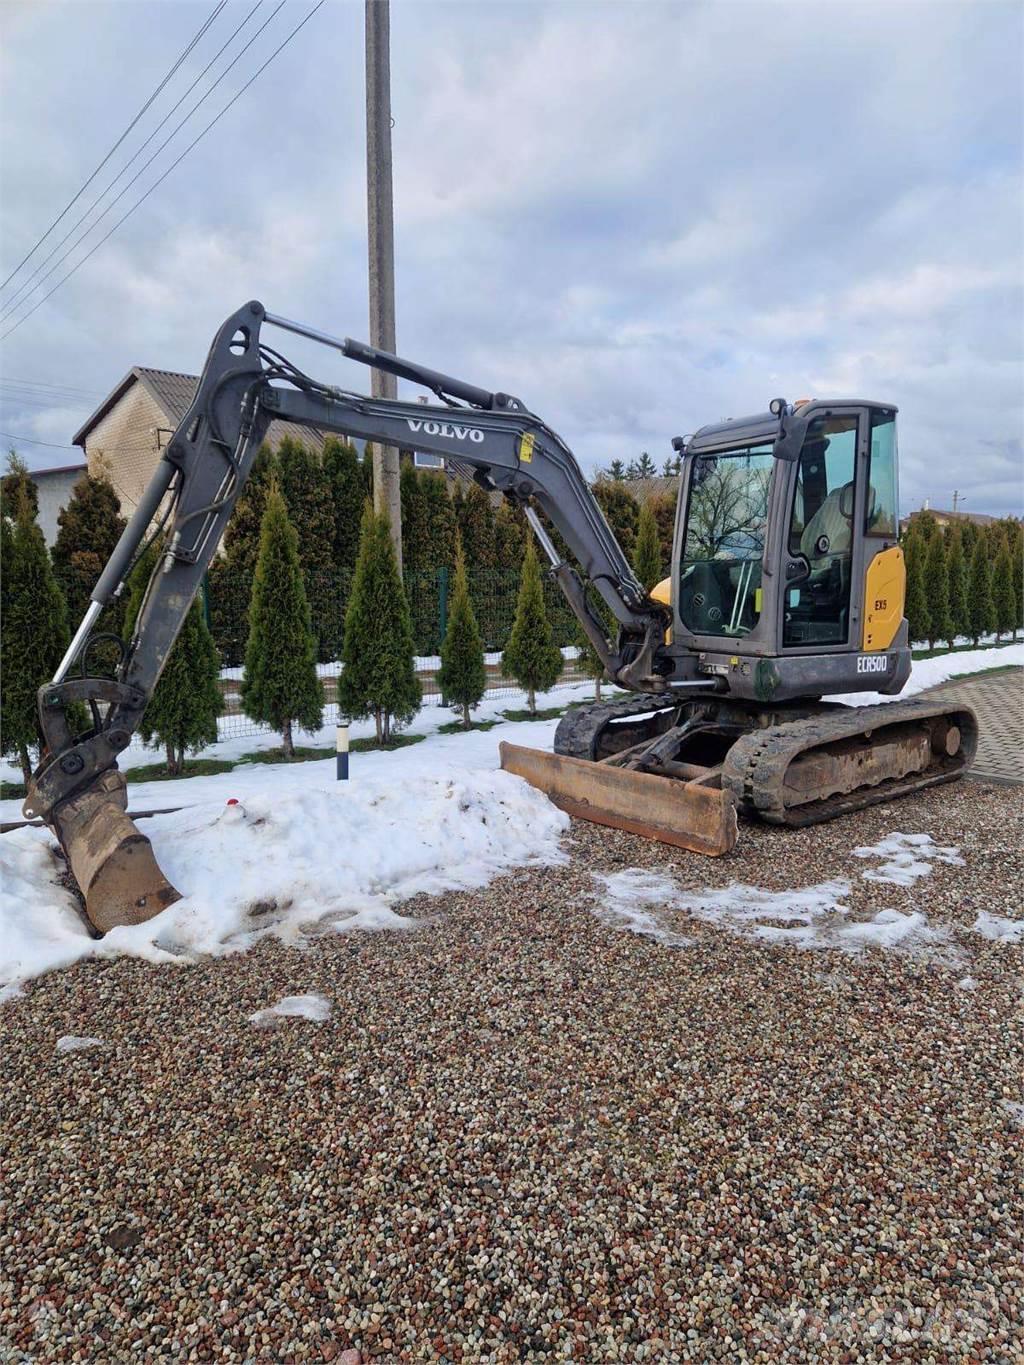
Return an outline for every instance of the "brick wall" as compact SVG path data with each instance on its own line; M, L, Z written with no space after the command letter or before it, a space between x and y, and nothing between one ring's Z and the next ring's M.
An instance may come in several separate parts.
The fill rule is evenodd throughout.
M95 461L101 452L108 465L108 471L121 502L122 515L131 516L155 469L162 444L168 439L168 430L173 424L143 385L136 382L115 406L92 430L86 438L86 452L91 472L96 472ZM162 430L158 440L158 428Z

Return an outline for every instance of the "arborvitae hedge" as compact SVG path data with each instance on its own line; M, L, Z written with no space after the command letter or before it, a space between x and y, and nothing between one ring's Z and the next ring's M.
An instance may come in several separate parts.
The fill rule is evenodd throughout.
M40 741L37 713L37 690L52 677L70 642L66 608L40 527L36 524L32 501L14 480L8 487L10 497L5 496L0 521L0 578L3 588L3 628L0 634L0 737L3 753L18 760L27 783L32 771L30 751L37 749Z
M286 503L289 520L297 533L299 557L320 661L325 662L339 657L343 626L343 579L335 560L336 524L331 482L317 454L299 441L285 437L277 448L280 487Z
M924 560L924 590L928 613L927 637L930 649L934 649L937 641L949 638L951 632L949 602L949 583L944 536L937 530L928 540Z
M638 521L638 531L634 555L634 569L642 587L649 592L664 576L662 566L661 550L657 522L653 511L649 503L644 503L640 510Z
M930 631L930 616L926 593L924 563L927 551L925 543L919 534L911 534L904 543L907 582L904 613L907 620L911 643L928 640Z
M286 754L294 753L293 726L315 732L322 724L323 689L316 672L316 641L310 624L310 609L303 582L297 534L289 519L283 495L274 483L267 494L250 610L250 626L241 691L243 710L252 720L271 725L281 733Z
M368 503L363 514L359 551L345 623L344 648L344 668L338 683L338 700L342 710L353 717L374 716L378 742L389 742L394 725L409 722L421 705L422 687L415 673L413 636L410 614L397 563L386 514L376 514Z
M1000 634L1015 632L1017 624L1016 611L1016 599L1013 581L1013 569L1009 548L1005 536L1000 538L1000 547L996 557L993 572L993 606L997 639Z
M219 683L219 656L206 622L201 599L194 600L143 715L138 731L147 744L162 744L165 750L168 773L181 773L186 751L197 751L218 739L217 718L225 707ZM159 557L158 547L154 544L141 557L130 579L125 625L126 634L130 635L142 604L151 575Z
M461 546L457 543L455 572L445 637L441 650L442 665L437 675L437 683L442 695L448 702L461 708L463 728L471 728L470 709L479 703L486 689L486 675L483 646L470 599L465 562Z
M599 478L593 486L593 492L627 559L632 563L639 518L639 506L625 483Z
M58 515L58 532L52 551L53 568L65 599L70 630L76 630L90 603L90 596L126 525L113 484L103 471L101 462L95 474L86 473L76 483L68 503ZM105 608L96 625L96 632L124 633L124 595Z
M970 624L969 632L976 646L982 636L992 633L995 629L995 613L992 597L992 577L989 548L984 537L978 535L971 555L968 605Z
M536 712L535 692L552 688L560 675L563 662L561 652L553 639L551 626L545 608L542 580L535 549L531 540L525 552L514 626L502 659L502 671L505 676L515 678L528 692L528 705L532 714Z
M948 627L949 633L946 638L951 648L957 636L968 636L970 629L970 620L968 604L968 568L964 553L962 536L959 527L953 526L947 533Z

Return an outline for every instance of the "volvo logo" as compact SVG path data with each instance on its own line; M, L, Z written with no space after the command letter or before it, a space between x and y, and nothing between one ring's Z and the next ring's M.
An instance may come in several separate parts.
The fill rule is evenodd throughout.
M480 429L462 426L448 422L439 422L428 420L406 418L407 425L412 432L455 439L460 441L469 440L478 444L484 442L484 432Z

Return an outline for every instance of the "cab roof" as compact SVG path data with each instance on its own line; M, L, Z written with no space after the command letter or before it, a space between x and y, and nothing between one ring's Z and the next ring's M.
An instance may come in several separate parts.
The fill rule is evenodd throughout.
M767 411L750 416L730 419L702 427L685 442L685 453L692 453L774 442L779 430L779 418ZM875 400L848 398L815 399L795 405L795 411L802 417L843 409L864 408L879 410L895 414L897 410L896 405Z

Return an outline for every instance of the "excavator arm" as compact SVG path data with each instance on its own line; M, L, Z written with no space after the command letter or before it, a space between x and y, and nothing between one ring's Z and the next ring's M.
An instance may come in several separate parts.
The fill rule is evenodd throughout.
M645 596L571 452L559 437L515 397L478 388L352 340L341 340L269 313L252 301L226 320L213 341L191 406L168 444L146 491L91 595L90 605L53 680L39 691L39 716L46 747L25 799L25 816L41 818L57 832L86 897L88 912L96 927L147 919L177 896L157 868L145 839L127 817L124 784L116 759L127 748L217 548L271 421L287 421L373 442L437 454L470 471L484 489L499 491L522 508L551 564L551 571L612 677L626 688L651 692L664 687L657 663L667 621L666 609ZM437 395L438 406L367 397L310 378L260 339L267 324L322 342L352 359L419 383ZM163 549L115 677L89 677L86 668L93 629L103 608L120 593L148 538L163 536ZM587 603L583 578L592 583L619 623L618 639L611 643ZM72 735L66 715L70 703L90 705L94 726L86 734ZM536 509L547 516L579 564L583 577L560 556Z

